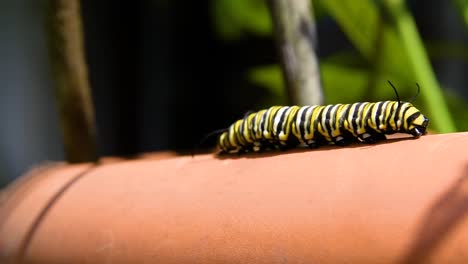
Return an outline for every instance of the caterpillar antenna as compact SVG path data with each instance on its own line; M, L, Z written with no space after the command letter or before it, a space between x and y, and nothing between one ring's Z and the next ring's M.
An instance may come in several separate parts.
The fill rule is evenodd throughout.
M394 90L398 101L398 104L401 105L401 101L398 93L397 90L393 84L388 80L387 81Z
M418 87L417 93L413 96L409 102L411 102L411 103L417 98L420 93L420 87L418 83L416 83L417 89Z
M210 138L216 135L218 135L228 130L227 128L222 128L224 129L219 129L211 132L205 135L198 143L194 145L191 151L191 155L193 159L195 152L195 151L201 147L203 143L204 143Z

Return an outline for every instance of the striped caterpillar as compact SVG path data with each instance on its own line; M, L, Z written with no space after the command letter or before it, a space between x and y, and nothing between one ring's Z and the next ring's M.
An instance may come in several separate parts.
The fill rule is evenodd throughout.
M389 82L395 91L398 101L362 102L347 104L339 104L304 106L275 106L255 112L246 114L243 118L236 121L228 128L221 131L217 143L220 153L258 152L267 149L286 149L295 147L299 145L306 146L313 148L332 143L340 146L345 146L355 142L361 142L371 144L386 139L385 135L396 133L405 133L410 134L417 138L425 134L429 121L412 103L400 101L395 87Z

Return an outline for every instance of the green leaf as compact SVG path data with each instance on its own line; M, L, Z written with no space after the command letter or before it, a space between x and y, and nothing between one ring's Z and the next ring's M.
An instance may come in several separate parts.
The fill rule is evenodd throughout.
M383 65L382 70L390 73L396 76L401 80L407 81L412 78L411 72L408 71L409 63L405 56L394 56L401 54L403 47L394 29L387 24L381 17L378 7L370 0L362 0L358 1L348 0L319 0L320 4L326 8L329 14L338 24L361 55L370 64L374 64L377 50L376 42L381 30L382 32L383 43L381 48Z
M404 0L389 0L379 1L363 0L359 1L345 0L321 0L320 2L339 25L361 55L368 62L371 67L377 67L378 71L374 72L377 76L369 75L369 80L374 80L376 85L381 83L382 75L391 76L400 83L406 86L411 83L417 82L426 90L421 96L423 100L423 105L428 108L436 110L436 116L432 122L434 129L438 132L451 132L455 130L447 105L444 100L443 93L439 86L413 19L406 7Z
M468 131L468 102L462 99L462 97L458 95L451 93L447 93L446 96L450 111L453 113L453 118L457 126L458 131Z
M403 51L409 59L410 65L409 69L413 72L415 79L419 81L425 88L426 92L421 95L426 106L436 110L432 124L436 132L443 133L454 132L456 129L441 89L431 65L423 43L420 37L415 23L413 18L407 9L403 0L384 0L384 5L394 21L403 46Z
M268 8L264 0L216 0L212 2L212 15L214 19L214 26L219 35L223 38L229 40L237 39L247 33L252 33L265 36L272 34L272 24Z
M457 9L458 12L464 23L466 28L468 29L468 1L466 0L452 0L453 3Z

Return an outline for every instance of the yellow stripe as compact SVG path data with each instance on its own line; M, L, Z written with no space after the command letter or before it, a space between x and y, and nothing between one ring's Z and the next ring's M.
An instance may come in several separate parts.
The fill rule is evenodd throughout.
M368 109L371 111L371 115L370 118L367 123L372 129L377 131L378 130L377 125L377 111L379 102L372 104L372 108Z
M395 116L396 112L395 113L397 106L398 108L398 102L394 101L392 101L390 107L387 107L386 115L387 117L390 116L389 124L392 129L392 130L396 131L397 129L396 125L394 121Z
M284 127L283 125L281 126L285 128L282 135L280 132L279 139L282 141L286 141L289 137L290 131L292 126L294 126L294 122L295 123L293 118L295 114L299 109L301 107L296 106L292 106L286 111L290 111L289 112L286 117L287 118L283 121Z
M268 121L265 126L266 127L266 131L264 131L264 137L267 139L273 139L273 126L274 124L273 117L281 107L282 106L274 106L269 109L269 112L267 117L267 121Z
M252 143L254 142L253 134L254 136L253 130L252 121L255 115L254 113L250 113L246 119L245 117L244 123L245 121L244 128L244 138L245 138L247 142Z
M320 130L318 126L316 129L315 124L315 122L313 121L317 120L317 117L319 113L325 106L317 106L312 109L312 114L310 120L309 131L310 129L310 134L303 135L306 140L311 140L314 138L315 130ZM319 127L321 122L317 122Z
M342 114L342 112L346 105L340 103L336 110L333 117L331 118L335 118L334 127L332 125L332 133L331 133L333 137L336 137L340 135L341 134L339 121Z
M227 151L228 149L228 147L225 141L226 141L226 137L228 133L227 132L223 132L225 133L222 133L220 137L218 142L220 147L223 151Z
M380 123L379 129L381 132L387 130L387 124L386 120L387 114L386 114L390 104L392 103L390 101L386 101L382 103L382 110L379 117Z
M237 140L239 145L241 146L245 145L246 142L245 141L242 134L240 132L240 127L243 121L244 120L239 120L234 124L235 136L236 140Z
M407 107L408 109L405 114L403 121L403 126L405 130L409 130L413 128L412 124L409 124L406 121L411 115L416 113L419 112L416 108L411 105L408 105ZM409 128L408 124L409 125L411 126Z
M352 122L354 110L355 112L357 105L356 103L348 105L350 108L348 112L348 115L345 117L344 128L354 136L357 137L357 135L354 131L354 128Z
M366 127L365 122L366 122L366 118L365 118L370 109L375 103L365 103L365 104L362 110L358 115L360 119L360 123L358 124L359 128L357 132L358 132L358 135L364 134L366 132L365 127Z
M405 128L406 125L404 121L405 120L403 115L404 111L408 108L409 103L403 103L400 109L400 111L396 114L398 114L397 123L397 127L398 131L400 131Z
M303 139L302 141L302 136L300 130L301 119L302 115L305 115L309 106L305 106L301 107L298 107L296 119L291 122L293 122L292 127L292 131L295 137L302 143L304 143Z
M327 122L326 117L327 113L333 108L333 105L329 105L325 106L323 111L322 114L321 120L319 120L318 128L320 133L324 136L326 140L330 142L331 140L329 132L327 130L325 122ZM330 116L332 119L331 115Z
M418 125L422 126L425 120L425 118L421 113L410 125L408 129L409 130L413 129L416 126L414 125ZM420 112L419 110L416 112Z
M255 140L259 140L263 138L263 132L260 127L260 125L262 118L263 114L267 111L264 109L256 113L256 122L254 128L255 136Z
M234 147L238 146L237 145L237 143L235 139L235 130L234 128L235 124L234 124L230 126L229 131L229 135L228 133L229 139L229 144Z

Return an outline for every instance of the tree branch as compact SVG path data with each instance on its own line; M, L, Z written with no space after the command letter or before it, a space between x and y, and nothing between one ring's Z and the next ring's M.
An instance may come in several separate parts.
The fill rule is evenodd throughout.
M85 61L80 13L80 4L79 0L49 0L47 8L47 16L48 44L52 74L56 82L56 97L60 114L66 158L70 163L96 161L97 159L96 137L93 105L90 92L87 69Z
M319 61L316 54L317 46L317 38L315 24L312 18L311 5L310 0L268 0L269 5L272 17L277 46L281 59L281 64L289 100L293 104L306 105L323 104L323 95L321 85L319 67Z

